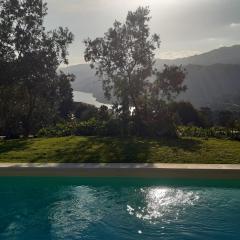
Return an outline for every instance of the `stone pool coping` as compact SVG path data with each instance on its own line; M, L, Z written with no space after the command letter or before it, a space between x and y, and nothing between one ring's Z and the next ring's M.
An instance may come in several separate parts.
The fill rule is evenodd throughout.
M147 164L141 163L99 163L101 164L95 163L0 163L0 176L71 176L94 177L133 177L156 178L189 178L200 179L204 178L213 179L240 179L240 164L184 164L162 163Z

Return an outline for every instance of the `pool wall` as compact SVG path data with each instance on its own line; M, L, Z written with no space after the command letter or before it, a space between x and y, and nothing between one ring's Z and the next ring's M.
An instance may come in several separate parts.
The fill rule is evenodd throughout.
M148 164L126 163L113 163L103 164L85 163L81 164L75 163L48 163L44 164L30 163L0 163L0 176L65 176L100 177L133 177L156 178L165 178L198 179L206 178L209 179L240 179L240 164L172 164L164 163Z

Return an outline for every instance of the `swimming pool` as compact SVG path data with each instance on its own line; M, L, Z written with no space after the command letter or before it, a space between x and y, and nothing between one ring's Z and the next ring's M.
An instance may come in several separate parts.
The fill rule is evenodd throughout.
M69 240L82 239L90 240L97 239L115 240L126 239L145 239L186 240L190 239L219 240L223 239L232 240L239 239L240 233L240 181L221 181L213 180L209 181L195 180L148 180L132 178L67 178L57 177L53 178L29 177L0 177L0 239L25 240L36 240L65 239Z

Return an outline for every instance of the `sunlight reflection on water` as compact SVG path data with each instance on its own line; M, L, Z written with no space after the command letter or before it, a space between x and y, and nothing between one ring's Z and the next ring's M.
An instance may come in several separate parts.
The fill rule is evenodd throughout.
M177 220L180 214L185 211L186 207L194 205L199 199L199 195L196 193L190 191L186 191L177 189L155 187L153 188L141 189L142 194L144 195L145 203L143 206L138 206L134 207L127 204L127 210L130 215L134 215L138 218L143 220L147 220L151 223L156 224L155 220L166 222L173 220Z

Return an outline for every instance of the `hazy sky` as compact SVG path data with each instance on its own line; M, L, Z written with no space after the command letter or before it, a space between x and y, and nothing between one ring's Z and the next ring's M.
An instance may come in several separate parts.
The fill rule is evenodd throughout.
M75 34L75 40L70 49L70 65L84 62L83 56L84 48L83 39L90 37L90 38L101 37L106 30L111 26L115 19L122 21L125 19L128 10L134 10L139 6L149 6L151 11L152 18L150 24L152 33L159 33L162 42L160 50L157 54L157 57L164 58L175 58L187 56L208 51L223 46L230 46L236 44L240 44L240 0L47 0L49 12L46 22L47 27L51 29L60 26L68 27Z

